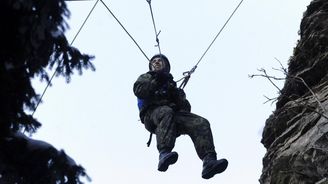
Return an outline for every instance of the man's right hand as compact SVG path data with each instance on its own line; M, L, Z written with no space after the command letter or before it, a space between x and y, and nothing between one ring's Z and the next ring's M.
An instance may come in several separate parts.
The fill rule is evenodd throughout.
M167 82L170 78L170 74L165 72L161 72L149 71L151 72L147 72L152 75L153 80L155 80L158 85L162 85Z

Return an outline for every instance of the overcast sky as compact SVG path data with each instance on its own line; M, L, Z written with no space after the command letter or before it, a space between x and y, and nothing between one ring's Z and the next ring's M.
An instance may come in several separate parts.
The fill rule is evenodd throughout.
M244 183L249 184L258 183L262 168L262 159L266 150L260 142L262 131L266 120L276 107L266 102L264 95L273 98L277 96L277 89L264 78L249 79L248 75L259 73L256 69L265 68L269 74L282 77L282 73L271 69L281 67L275 58L279 59L285 67L299 38L298 32L302 15L311 0L245 0L239 9L199 65L185 89L188 98L192 105L192 111L208 119L211 125L218 157L229 159L229 167L225 172L209 180L201 179L202 163L197 156L190 138L186 136L180 136L177 140L175 149L179 154L179 160L164 173L157 171L158 157L155 136L150 147L145 146L149 135L139 120L136 98L133 93L132 86L138 76L148 70L148 61L100 2L98 4L73 45L81 51L95 56L96 72L86 71L81 77L77 73L67 85L64 78L54 78L52 87L48 89L42 103L36 111L35 117L44 124L32 138L45 140L59 149L63 149L79 164L85 167L94 184L105 184L109 183L122 184L140 183L149 184L186 183L190 184L209 183L231 184ZM158 30L162 30L159 36L162 51L171 61L171 73L179 80L182 76L182 72L189 70L193 67L240 1L236 0L153 0L152 5ZM157 53L155 37L148 4L145 0L104 0L149 57ZM67 38L71 41L96 1L67 2L72 17L68 20L70 28L67 32ZM41 93L46 84L37 81L33 82L37 91ZM283 83L276 82L281 88Z

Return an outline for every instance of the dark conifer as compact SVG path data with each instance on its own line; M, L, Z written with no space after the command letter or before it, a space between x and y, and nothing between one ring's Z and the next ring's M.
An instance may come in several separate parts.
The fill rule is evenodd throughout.
M81 74L83 69L95 69L91 62L92 56L84 54L69 44L64 34L68 26L64 19L69 17L70 13L64 0L1 0L0 9L0 104L0 183L16 183L20 184L31 183L35 184L42 183L81 183L79 176L84 175L84 169L78 165L62 151L59 151L49 144L41 141L34 140L20 133L22 131L32 134L41 126L41 123L31 115L40 99L40 95L36 93L31 84L31 79L37 77L44 81L49 82L51 76L48 72L49 68L56 71L57 76L63 76L69 81L74 70Z

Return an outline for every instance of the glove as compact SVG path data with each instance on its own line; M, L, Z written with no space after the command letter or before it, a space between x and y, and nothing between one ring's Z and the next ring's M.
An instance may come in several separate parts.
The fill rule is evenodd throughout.
M153 80L155 80L157 84L161 86L162 85L169 81L169 80L173 80L173 79L172 75L166 72L161 72L149 71L148 73L152 75Z
M165 72L156 72L156 76L155 76L160 83L163 84L169 81L170 77L172 78L172 77L169 73Z

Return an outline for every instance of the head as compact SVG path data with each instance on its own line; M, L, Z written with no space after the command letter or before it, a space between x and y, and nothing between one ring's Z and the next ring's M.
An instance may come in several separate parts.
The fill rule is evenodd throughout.
M157 54L155 55L150 59L149 68L150 71L159 71L169 73L170 71L170 64L168 59L165 55L161 54Z

